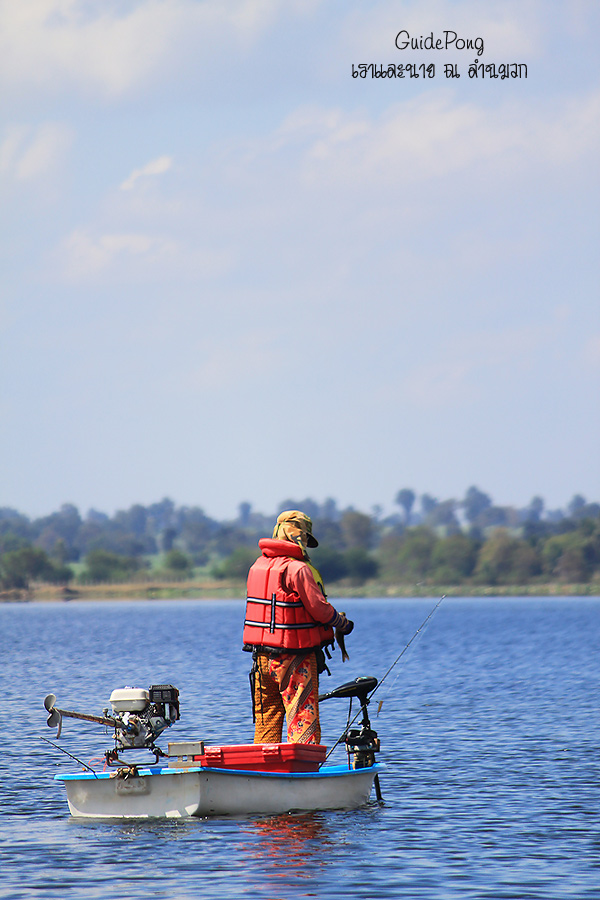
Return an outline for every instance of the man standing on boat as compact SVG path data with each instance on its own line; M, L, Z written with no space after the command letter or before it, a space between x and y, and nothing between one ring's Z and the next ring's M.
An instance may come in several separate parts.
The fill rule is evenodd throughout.
M283 722L287 718L287 742L320 744L321 736L318 703L318 673L326 669L323 647L334 644L334 629L345 636L353 630L353 623L335 609L327 600L320 574L310 563L307 548L319 546L312 533L312 520L299 510L287 510L278 516L272 539L260 539L259 544L262 554L251 568L248 576L246 614L243 637L245 650L252 650L254 662L251 674L255 728L254 743L281 743Z

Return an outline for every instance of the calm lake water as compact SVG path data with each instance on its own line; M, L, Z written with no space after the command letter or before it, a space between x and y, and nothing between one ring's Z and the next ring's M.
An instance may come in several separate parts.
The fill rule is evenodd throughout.
M600 600L596 598L486 600L446 599L374 697L370 713L381 740L383 806L373 801L362 810L293 816L118 823L77 821L70 817L63 786L52 779L55 773L79 770L78 765L39 739L55 737L45 724L44 695L53 690L59 706L100 714L115 687L169 682L180 688L182 719L160 740L198 740L221 744L253 741L248 682L249 656L241 651L242 602L163 601L0 605L0 631L2 752L0 758L0 898L12 898L239 898L246 895L261 900L372 898L515 900L600 898ZM357 626L347 642L351 660L342 665L338 650L320 687L323 691L360 675L382 676L436 603L432 600L338 600ZM66 719L59 744L87 762L111 745L101 726ZM321 706L323 742L331 746L345 726L348 702L331 699ZM330 759L343 762L341 749Z

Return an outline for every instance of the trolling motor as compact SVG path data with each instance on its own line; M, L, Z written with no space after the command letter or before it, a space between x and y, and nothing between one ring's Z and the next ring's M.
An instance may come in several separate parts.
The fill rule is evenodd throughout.
M152 685L148 690L129 687L114 690L110 697L112 716L107 708L103 710L103 715L99 716L60 709L55 706L56 698L54 694L47 695L44 701L44 705L49 714L47 721L48 728L58 727L57 737L60 736L63 716L94 722L114 728L115 749L106 751L106 760L109 765L118 762L118 753L125 750L140 749L148 749L155 754L156 762L165 753L153 743L164 731L180 718L179 699L179 690L171 685Z
M367 709L369 702L368 696L376 687L378 683L377 678L370 676L362 676L344 684L327 693L319 695L319 702L333 697L354 699L352 698L357 697L361 706L362 716L360 727L348 727L339 740L345 743L348 755L353 757L353 768L358 769L372 766L375 762L375 753L380 750L380 741L376 732L371 727Z

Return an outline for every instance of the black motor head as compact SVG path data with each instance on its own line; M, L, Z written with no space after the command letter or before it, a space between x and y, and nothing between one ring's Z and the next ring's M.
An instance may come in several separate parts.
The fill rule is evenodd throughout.
M329 692L319 695L319 702L333 697L342 698L350 698L357 697L362 707L366 704L368 695L374 690L379 681L373 676L359 676L354 680L341 685Z

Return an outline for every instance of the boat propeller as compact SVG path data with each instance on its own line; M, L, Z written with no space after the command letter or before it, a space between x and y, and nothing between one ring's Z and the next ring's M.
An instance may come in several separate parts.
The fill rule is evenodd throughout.
M62 709L55 706L56 701L56 697L52 692L45 697L44 706L49 713L47 724L49 728L58 727L57 737L59 737L61 732L63 716L73 718L100 723L112 727L117 727L117 719L106 716L99 716Z
M62 721L62 711L55 707L56 697L52 692L45 697L44 705L49 714L47 721L47 726L51 728L58 727L57 738L60 736Z

